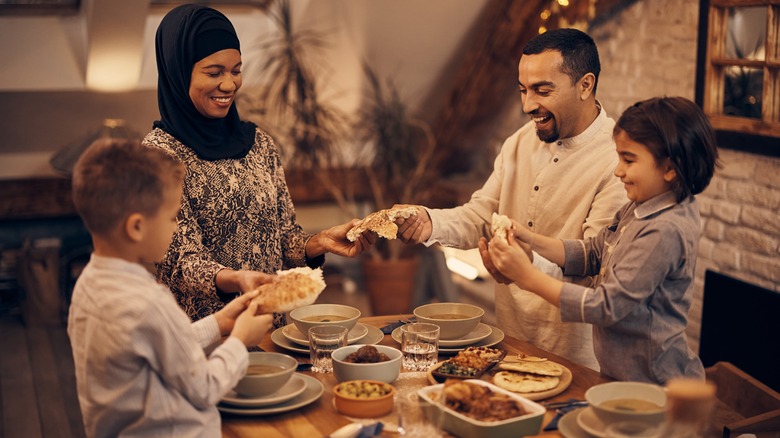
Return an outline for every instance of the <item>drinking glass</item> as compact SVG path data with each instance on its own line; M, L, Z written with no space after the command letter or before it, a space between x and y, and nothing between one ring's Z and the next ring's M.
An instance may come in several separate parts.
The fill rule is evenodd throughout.
M333 371L331 354L334 350L347 345L348 334L349 330L344 327L333 325L320 325L309 328L309 342L310 358L312 366L311 371L317 373L328 373Z
M401 333L403 360L403 366L405 370L420 371L426 371L437 362L440 329L438 325L426 323L412 323L401 326Z

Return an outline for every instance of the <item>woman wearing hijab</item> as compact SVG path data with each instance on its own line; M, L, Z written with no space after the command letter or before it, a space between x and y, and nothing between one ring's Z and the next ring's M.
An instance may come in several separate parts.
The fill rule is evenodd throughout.
M159 279L170 287L180 304L194 321L224 307L224 301L239 293L247 292L272 279L270 275L279 270L303 266L317 267L323 265L325 251L352 258L373 245L375 236L362 236L352 243L345 236L357 219L313 235L305 233L296 221L294 207L287 187L278 149L270 136L251 123L240 119L235 103L236 94L242 83L240 44L231 22L219 11L200 5L186 4L173 9L161 21L156 34L156 54L158 73L158 103L161 117L143 141L145 145L162 149L181 160L186 167L182 207L178 217L178 228L165 258L156 271ZM276 315L275 326L284 325L284 315Z

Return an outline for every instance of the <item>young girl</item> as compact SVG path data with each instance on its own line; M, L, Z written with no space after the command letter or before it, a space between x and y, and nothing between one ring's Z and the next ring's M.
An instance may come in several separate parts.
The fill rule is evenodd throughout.
M692 295L692 287L699 237L700 219L694 195L703 191L712 177L718 156L713 129L703 113L692 101L678 97L664 97L638 102L624 112L615 126L614 133L619 163L614 173L624 183L630 202L617 212L611 224L594 237L584 240L560 240L538 235L515 223L511 233L523 243L510 238L508 244L492 238L488 248L491 262L501 273L524 289L532 291L561 309L561 320L593 324L595 353L603 373L619 380L647 381L663 384L671 378L680 376L704 378L704 371L700 359L688 348L685 331ZM565 275L596 275L595 287L590 288L553 279L533 267L529 255L531 249L562 267Z

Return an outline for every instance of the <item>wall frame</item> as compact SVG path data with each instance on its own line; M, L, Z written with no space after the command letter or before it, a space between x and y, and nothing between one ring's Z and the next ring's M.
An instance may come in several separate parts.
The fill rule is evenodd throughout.
M772 156L780 157L780 0L700 0L698 37L695 100L708 116L716 130L719 147ZM763 32L761 26L744 26L745 16L753 18L752 23L764 21ZM755 19L757 12L760 19Z

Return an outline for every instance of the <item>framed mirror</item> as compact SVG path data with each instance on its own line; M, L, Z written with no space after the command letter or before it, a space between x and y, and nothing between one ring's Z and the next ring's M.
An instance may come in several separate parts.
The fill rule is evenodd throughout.
M718 134L718 144L722 147L780 157L780 0L700 0L700 8L697 59L696 100L710 119Z

